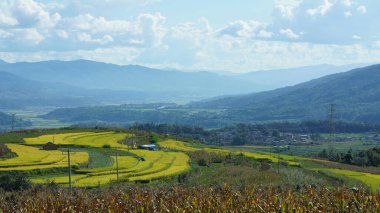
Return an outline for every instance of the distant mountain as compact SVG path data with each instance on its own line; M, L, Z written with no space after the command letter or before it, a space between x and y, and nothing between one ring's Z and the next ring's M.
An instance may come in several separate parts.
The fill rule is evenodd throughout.
M58 83L62 83L69 86L92 90L108 90L125 91L135 94L139 94L136 99L130 99L123 103L171 102L182 103L215 97L218 96L244 94L263 91L290 85L310 80L328 74L346 71L359 65L354 65L338 67L326 65L280 70L273 70L255 72L239 75L223 75L212 72L201 71L186 72L175 70L164 70L156 69L135 65L122 66L93 61L81 60L75 61L55 61L6 63L0 61L0 71L5 71L19 76L26 79L42 82ZM116 104L120 102L109 102L112 104Z
M272 70L268 70L251 72L243 74L236 76L238 78L248 80L254 84L261 85L261 91L266 90L270 90L294 85L315 79L325 76L329 75L343 72L357 68L361 67L368 66L363 64L355 64L339 66L330 65L324 64L326 65L322 65L308 66L295 68Z
M4 130L10 129L11 128L11 124L12 118L11 116L5 113L1 112L0 113L0 132ZM30 126L31 124L31 122L22 120L23 119L17 118L15 120L15 127L21 127Z
M331 75L297 85L274 90L246 95L219 97L200 102L196 102L186 105L164 105L160 106L142 105L136 106L130 105L63 109L52 111L43 117L49 119L56 119L73 122L112 122L128 124L138 122L173 123L196 125L213 128L240 123L250 123L270 121L315 120L324 120L328 118L330 105L335 103L336 119L347 121L380 122L380 65L371 66Z
M29 107L65 107L88 106L116 103L122 104L127 102L129 103L155 101L160 99L155 99L156 93L146 94L141 92L127 91L103 90L95 90L85 89L61 83L44 82L26 79L16 75L6 72L0 72L0 108L8 108L6 109ZM168 98L170 97L164 96L162 96Z
M299 119L303 120L312 119L327 119L329 104L336 104L336 111L339 119L361 121L371 121L380 122L380 65L374 65L346 72L331 75L290 87L283 88L270 91L247 95L223 98L216 100L194 103L191 107L212 108L226 109L225 117L241 122L254 121Z
M21 62L17 63L0 64L0 70L9 72L31 80L55 83L63 83L70 85L87 89L101 89L125 91L131 91L148 93L157 95L159 93L163 95L170 94L173 100L198 100L205 98L226 94L236 94L256 91L255 86L250 82L243 79L232 78L227 76L224 76L209 72L192 72L166 71L134 65L122 66L91 61L81 60L76 61L48 61L32 63Z
M71 87L63 84L53 83L48 83L36 81L25 79L13 74L5 72L0 72L0 108L18 108L24 106L76 106L86 104L88 105L94 101L84 97L80 89Z

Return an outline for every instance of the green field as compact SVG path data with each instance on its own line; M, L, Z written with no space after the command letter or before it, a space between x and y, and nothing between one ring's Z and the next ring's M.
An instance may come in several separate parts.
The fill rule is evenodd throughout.
M358 181L365 184L369 188L374 191L380 190L380 175L371 173L345 169L348 166L338 163L334 163L324 160L317 159L305 157L285 155L286 154L279 154L255 150L253 147L242 147L238 148L234 147L227 150L226 149L210 148L195 148L190 146L183 142L171 140L168 141L160 142L160 145L169 149L184 151L188 152L190 151L201 150L209 152L226 153L232 153L237 154L239 153L245 156L260 160L266 159L276 163L284 162L291 166L297 166L303 168L307 170L316 171L320 172L330 177L338 179L352 179ZM258 150L262 150L263 147L257 147ZM350 145L345 145L346 147ZM334 167L331 165L334 164ZM339 169L335 168L338 167Z

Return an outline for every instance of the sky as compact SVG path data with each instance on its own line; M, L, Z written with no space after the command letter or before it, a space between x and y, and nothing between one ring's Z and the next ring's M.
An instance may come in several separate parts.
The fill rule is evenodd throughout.
M240 73L252 71L326 64L340 65L358 63L380 63L380 1L375 0L195 0L32 0L0 0L0 59L10 62L26 61L67 60L87 59L122 65L135 64L158 68L186 70L207 70Z

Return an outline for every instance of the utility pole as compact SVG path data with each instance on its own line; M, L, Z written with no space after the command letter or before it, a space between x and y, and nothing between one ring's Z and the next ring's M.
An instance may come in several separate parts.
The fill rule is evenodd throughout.
M70 150L69 148L67 152L68 156L68 168L69 178L69 182L70 194L72 194L72 186L71 171L71 167L70 154Z
M280 171L280 157L278 152L278 157L277 168L277 172L279 175Z
M117 182L119 182L119 170L118 155L118 150L116 147L116 163L117 177Z

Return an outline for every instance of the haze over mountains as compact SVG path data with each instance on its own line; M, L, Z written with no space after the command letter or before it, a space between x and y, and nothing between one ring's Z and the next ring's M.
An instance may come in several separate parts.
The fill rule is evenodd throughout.
M328 74L345 71L358 65L352 65L339 67L328 65L316 66L282 70L255 72L230 76L222 75L210 72L192 72L168 71L133 65L127 66L121 66L91 61L79 60L77 61L47 61L31 63L24 62L14 63L7 63L0 60L0 108L16 108L34 106L44 106L67 107L115 104L170 102L184 103L224 95L244 94L272 89L295 84Z
M184 124L201 125L207 127L215 127L241 123L250 123L266 121L317 120L327 120L330 104L336 104L337 119L351 121L380 122L380 65L374 65L345 72L331 75L297 85L264 92L221 98L216 98L206 101L196 102L182 106L167 106L163 105L145 106L122 106L83 108L60 109L47 114L45 118L74 122L93 121L118 122L147 122L168 123L179 122Z
M192 105L193 106L205 108L217 108L226 109L233 118L234 113L240 117L245 117L244 121L255 120L259 121L272 120L288 120L294 119L301 120L324 119L327 117L330 104L336 104L338 118L351 121L380 121L380 65L373 65L366 67L352 70L352 71L331 75L307 82L299 84L295 86L282 88L270 91L247 95L223 98L211 101L199 102Z

